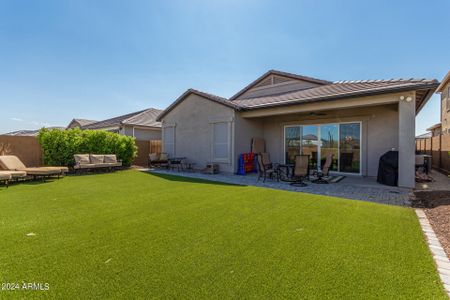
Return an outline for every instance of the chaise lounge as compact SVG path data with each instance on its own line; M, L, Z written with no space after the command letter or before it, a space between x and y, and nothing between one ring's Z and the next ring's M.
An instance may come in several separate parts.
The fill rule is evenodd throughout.
M21 171L26 173L26 175L35 178L39 177L44 179L51 176L59 176L63 175L68 171L68 167L34 167L30 168L26 167L18 157L13 155L5 155L0 157L0 165L4 170L9 171L13 171L11 174L12 177L16 176L18 177L23 176L23 173L17 173L17 171Z

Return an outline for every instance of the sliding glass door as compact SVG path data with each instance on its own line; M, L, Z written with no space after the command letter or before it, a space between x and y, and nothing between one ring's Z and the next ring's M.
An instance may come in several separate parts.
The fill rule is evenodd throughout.
M327 156L330 154L334 155L330 169L332 171L338 171L338 166L337 162L338 154L338 135L339 137L338 128L339 128L337 124L328 124L320 126L320 137L321 141L320 146L320 166L324 166Z
M333 154L333 160L330 170L335 171L349 173L360 173L360 157L361 153L360 148L361 127L360 123L342 123L338 124L303 125L289 126L285 126L285 162L290 164L294 163L296 155L302 154L310 156L310 168L320 170L329 154Z
M295 156L300 154L300 137L301 127L299 126L294 126L292 127L285 127L285 162L289 164L293 164L295 160Z
M345 124L341 124L340 127L339 150L340 148L339 163L341 172L356 173L360 173L360 149L361 145L360 136L361 129L359 123L349 123Z

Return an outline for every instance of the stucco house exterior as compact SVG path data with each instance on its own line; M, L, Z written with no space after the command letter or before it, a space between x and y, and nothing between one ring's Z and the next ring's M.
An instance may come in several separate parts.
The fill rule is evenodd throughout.
M272 70L267 72L228 99L191 89L185 92L160 114L157 120L162 122L163 150L171 156L181 156L187 158L201 168L207 163L218 163L222 172L236 172L239 154L249 152L252 138L258 137L265 139L266 149L274 163L291 163L297 153L309 154L319 169L327 153L333 153L336 159L333 163L332 171L357 176L376 176L380 156L392 149L399 150L399 186L413 187L415 183L414 171L415 151L415 116L420 111L439 85L438 80L420 79L401 79L333 82L279 71Z
M440 122L441 127L440 130L442 134L450 134L450 71L449 71L444 78L441 83L436 90L437 93L440 93L441 97L441 124Z

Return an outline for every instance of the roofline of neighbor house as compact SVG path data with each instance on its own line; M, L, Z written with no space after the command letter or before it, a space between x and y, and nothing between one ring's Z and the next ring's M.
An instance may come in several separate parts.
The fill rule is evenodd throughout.
M431 131L437 128L442 127L442 124L440 123L438 123L426 129L427 131Z

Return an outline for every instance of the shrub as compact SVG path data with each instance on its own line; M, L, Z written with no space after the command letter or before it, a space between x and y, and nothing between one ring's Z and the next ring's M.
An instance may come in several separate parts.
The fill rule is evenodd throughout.
M116 154L118 159L122 160L124 166L130 166L137 154L137 148L134 138L110 132L98 130L81 130L77 128L66 130L49 130L44 128L39 131L38 139L43 151L43 155L44 163L49 165L74 166L74 154Z

